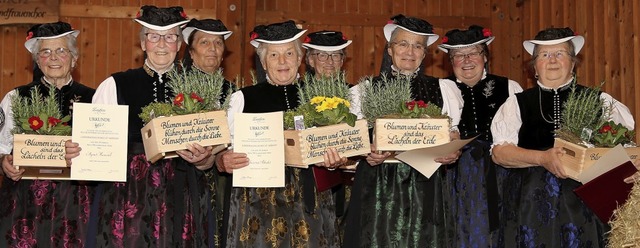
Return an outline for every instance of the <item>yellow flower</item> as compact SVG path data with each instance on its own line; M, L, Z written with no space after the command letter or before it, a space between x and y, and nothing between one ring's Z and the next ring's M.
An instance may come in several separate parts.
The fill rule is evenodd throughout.
M343 100L344 105L348 107L350 107L350 102L346 100Z
M327 103L327 101L323 101L325 102L321 102L323 103L317 106L316 107L316 112L321 112L325 110L330 109Z
M310 102L312 104L316 104L320 103L325 100L326 97L322 96L317 96L313 98L312 98Z

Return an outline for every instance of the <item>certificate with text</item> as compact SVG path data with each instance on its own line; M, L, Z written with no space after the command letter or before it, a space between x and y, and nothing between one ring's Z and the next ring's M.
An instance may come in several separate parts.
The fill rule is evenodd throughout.
M109 181L122 182L126 181L127 165L127 154L128 106L124 105L111 105L80 103L74 103L73 110L72 141L78 143L81 149L80 155L72 160L71 171L71 178L75 180L102 181Z
M248 166L233 171L233 187L285 187L285 165L283 121L283 112L267 113L252 114L246 113L237 113L234 117L234 133L233 142L234 152L241 153L246 153L250 161Z

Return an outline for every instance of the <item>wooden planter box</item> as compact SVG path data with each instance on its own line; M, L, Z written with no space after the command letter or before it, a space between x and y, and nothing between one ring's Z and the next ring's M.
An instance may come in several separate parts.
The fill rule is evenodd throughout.
M141 129L146 158L152 163L164 158L173 158L178 156L176 151L186 149L186 144L193 143L197 143L203 146L223 145L223 147L230 143L231 139L226 116L226 111L214 111L210 112L164 117L159 117L152 120Z
M382 118L376 120L374 128L374 143L377 150L382 151L404 151L435 146L450 142L450 124L448 119L444 118L422 119L392 119Z
M555 138L554 147L562 147L566 153L561 158L565 170L569 175L569 177L577 180L580 174L591 166L605 154L610 148L586 148L559 138ZM632 147L628 148L624 148L631 159L631 161L635 161L640 153L640 147Z
M341 156L346 157L367 154L371 152L367 125L365 120L358 120L353 128L346 124L341 124L307 129L303 130L284 130L285 146L285 164L297 167L307 168L309 164L319 163L324 161L323 154L327 148L336 148Z
M66 164L65 157L65 141L71 139L71 136L42 135L22 134L14 134L13 159L13 164L19 169L26 169L21 179L42 179L65 180L69 180L71 176L70 169Z

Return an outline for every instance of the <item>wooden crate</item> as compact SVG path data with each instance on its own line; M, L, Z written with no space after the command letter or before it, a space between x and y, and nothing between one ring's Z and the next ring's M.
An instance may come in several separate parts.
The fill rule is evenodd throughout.
M210 112L156 118L151 121L141 129L146 158L152 163L164 158L173 158L178 156L176 151L186 149L186 144L195 143L205 146L223 145L223 147L230 143L231 139L226 116L226 111L214 111Z
M404 151L440 145L450 142L450 124L448 119L444 118L420 119L392 119L382 118L376 120L374 128L374 143L377 150L382 151Z
M14 134L13 159L13 163L16 168L25 170L21 179L43 179L66 180L70 180L70 167L66 166L65 155L65 141L71 139L71 136L43 135L21 134Z
M569 177L577 180L581 172L589 168L607 152L610 148L586 148L559 138L555 138L554 147L562 147L566 153L561 157L565 172L569 174ZM632 147L628 148L624 148L631 159L631 161L635 161L640 153L640 147Z
M358 120L353 128L346 124L342 124L313 128L302 130L284 130L285 144L285 163L292 166L306 168L309 164L313 164L324 161L323 154L327 148L336 148L341 156L348 157L367 154L371 151L367 125L365 120Z

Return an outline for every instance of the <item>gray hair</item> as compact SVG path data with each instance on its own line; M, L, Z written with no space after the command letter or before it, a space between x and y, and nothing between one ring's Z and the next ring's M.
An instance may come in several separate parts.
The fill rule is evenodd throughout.
M399 30L403 30L403 31L411 33L411 32L408 31L398 27L399 28L394 29L392 33L391 34L389 41L387 42L388 44L395 40L396 36L397 38L398 32ZM419 36L424 37L423 47L425 48L425 52L428 45L428 37L423 35L419 35Z
M561 44L566 44L568 49L568 53L571 58L571 60L576 66L580 61L575 52L575 47L573 43L569 40ZM539 56L538 55L540 47L541 46L536 44L534 47L533 54L533 58L529 61L529 65L531 69L534 69L535 62L536 62ZM575 66L574 69L575 71Z
M71 53L72 57L77 59L79 56L79 51L77 45L77 38L71 33L67 34L58 38L63 38L65 39L67 43L67 47ZM38 54L40 50L42 43L42 39L37 39L35 43L31 46L29 50L32 51L31 53L33 61L36 62L38 57Z
M261 63L264 64L265 62L267 49L269 44L270 43L260 42L258 47L256 48L256 52L259 57ZM302 56L303 55L302 50L302 42L298 39L296 39L292 41L293 43L298 56Z

